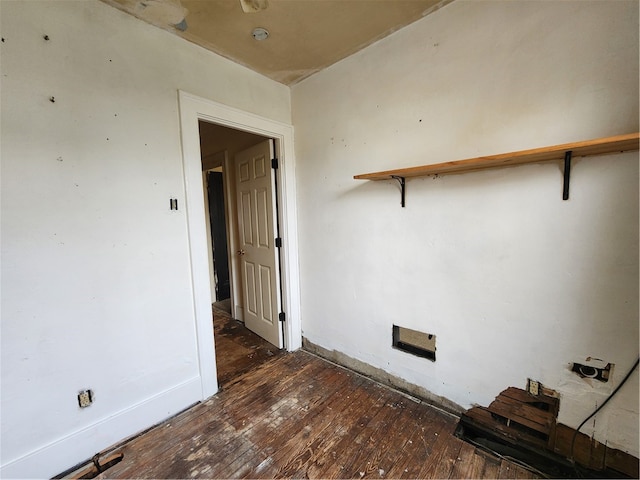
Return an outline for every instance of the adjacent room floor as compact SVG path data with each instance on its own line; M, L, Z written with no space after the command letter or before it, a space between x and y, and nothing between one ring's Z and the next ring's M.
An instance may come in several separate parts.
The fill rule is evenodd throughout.
M281 352L254 335L224 312L214 309L215 338L221 391L216 395L130 441L117 450L125 454L122 461L101 474L99 478L369 478L535 478L532 473L509 461L485 454L452 435L458 419L304 351L291 353Z
M221 302L215 304L213 309L214 315L214 330L216 353L216 362L218 382L221 391L227 388L245 374L273 358L287 352L280 350L246 328L244 324L231 318L229 306Z

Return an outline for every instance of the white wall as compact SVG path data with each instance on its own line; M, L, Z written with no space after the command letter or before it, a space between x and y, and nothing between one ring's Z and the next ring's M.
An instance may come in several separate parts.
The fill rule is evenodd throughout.
M570 200L562 202L562 176L559 164L536 165L453 176L407 180L407 208L401 209L397 183L353 181L356 174L519 150L638 131L638 3L634 1L552 2L476 2L460 0L291 88L296 139L303 335L318 346L332 349L382 369L468 408L475 403L486 405L507 386L525 387L528 376L561 393L560 421L576 428L619 382L638 356L638 153L630 153L574 161ZM597 417L595 439L638 456L638 373ZM437 361L433 363L390 348L392 323L437 335ZM589 355L616 364L612 383L591 385L568 371L570 362L585 360ZM582 429L591 434L594 421Z
M1 1L2 31L2 353L2 477L50 477L117 441L171 415L202 398L190 268L178 102L178 89L281 122L290 123L290 89L97 1L6 1ZM96 400L90 408L79 410L75 397L82 388L93 388ZM169 211L169 198L178 198L180 211Z

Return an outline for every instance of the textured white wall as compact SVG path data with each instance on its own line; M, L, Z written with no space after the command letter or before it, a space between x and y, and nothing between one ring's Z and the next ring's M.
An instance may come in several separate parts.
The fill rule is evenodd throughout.
M408 180L406 208L401 209L397 183L353 181L355 174L513 151L638 131L638 3L634 1L552 2L476 2L459 0L292 88L293 119L296 128L303 333L311 342L346 354L419 385L466 408L475 403L486 405L507 386L525 387L528 376L561 393L560 421L574 427L602 402L638 356L638 153L630 153L574 161L570 201L562 202L562 176L559 164L535 165L454 176ZM638 456L638 373L597 418L595 438ZM433 363L390 348L393 323L437 335L437 361ZM569 364L592 356L616 364L612 383L593 385L568 372ZM594 427L591 421L583 430L589 434Z
M141 430L200 399L202 394L196 344L178 108L178 89L282 122L290 123L290 89L97 1L1 1L2 33L2 353L2 477L50 477L126 436ZM82 411L75 402L78 390L93 388L96 402ZM180 211L169 211L169 198L178 198Z

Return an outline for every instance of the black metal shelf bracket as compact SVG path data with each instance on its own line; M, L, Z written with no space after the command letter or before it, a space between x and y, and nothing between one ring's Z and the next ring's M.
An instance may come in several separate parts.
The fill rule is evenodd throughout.
M401 205L404 209L405 205L405 192L406 184L405 177L392 175L391 177L399 182L401 189Z
M563 200L568 200L569 198L570 174L571 170L572 151L566 151L564 159L564 175L563 188Z

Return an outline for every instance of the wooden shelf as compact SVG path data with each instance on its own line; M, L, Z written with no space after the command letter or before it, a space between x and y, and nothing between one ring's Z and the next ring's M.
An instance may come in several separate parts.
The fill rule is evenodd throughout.
M353 179L368 180L386 180L396 178L407 178L432 175L440 175L460 173L527 164L563 160L566 152L570 151L573 158L639 150L640 133L628 134L591 140L558 145L514 152L420 166L356 175Z
M569 189L571 165L572 158L618 153L639 150L640 142L640 133L629 134L545 147L494 155L420 166L356 175L353 179L364 180L384 180L395 179L400 183L401 191L401 206L405 207L405 200L406 178L434 175L456 174L495 168L515 166L526 164L556 161L564 161L563 200L567 200L569 196Z

